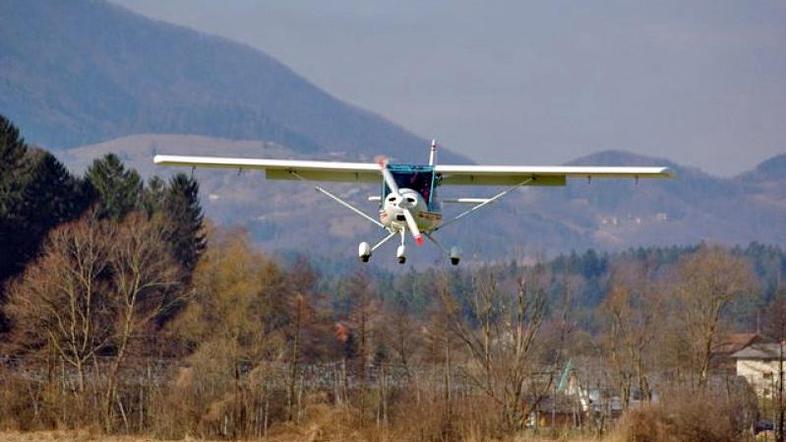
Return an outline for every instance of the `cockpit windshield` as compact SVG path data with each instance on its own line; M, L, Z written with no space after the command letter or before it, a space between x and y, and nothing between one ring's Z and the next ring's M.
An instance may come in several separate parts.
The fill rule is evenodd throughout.
M415 190L423 196L429 206L431 206L433 189L434 175L433 167L429 166L390 165L389 165L389 169L399 187ZM390 191L387 185L383 184L383 199L387 196Z

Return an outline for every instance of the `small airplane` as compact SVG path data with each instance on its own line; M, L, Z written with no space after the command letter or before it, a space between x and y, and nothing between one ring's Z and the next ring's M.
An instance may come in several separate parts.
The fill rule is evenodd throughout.
M512 191L524 186L565 186L568 178L634 178L670 178L675 175L667 167L624 167L442 165L435 164L437 144L432 140L428 165L391 164L382 156L374 163L211 157L164 155L155 155L154 161L157 165L236 169L240 171L248 169L265 170L266 179L368 183L381 183L381 195L368 197L370 201L379 202L378 220L323 187L315 186L316 190L382 229L387 230L387 235L373 245L363 241L359 244L358 255L361 261L368 262L374 251L397 235L401 239L395 256L400 264L406 263L406 238L409 231L418 247L424 244L424 236L437 246L454 266L460 263L460 251L458 247L445 248L434 236L435 232L462 219L466 216L501 199ZM437 188L446 185L508 186L490 198L437 198ZM472 204L470 208L443 223L442 203Z

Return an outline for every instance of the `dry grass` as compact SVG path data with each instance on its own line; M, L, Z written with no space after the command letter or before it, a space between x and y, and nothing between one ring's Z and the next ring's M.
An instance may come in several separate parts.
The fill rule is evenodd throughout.
M125 442L150 442L159 440L153 438L140 436L109 436L98 434L92 434L86 431L36 431L34 432L0 432L0 440L7 442L71 442L94 441ZM305 441L314 442L351 441L393 441L402 440L390 435L379 434L375 437L367 438L356 430L348 430L333 434L325 434L325 429L316 424L305 428L292 428L285 430L280 429L276 434L271 434L269 438L263 440L273 442L298 442ZM540 438L513 438L498 442L553 442L557 441L572 442L599 442L595 439L577 438L544 439ZM202 441L204 440L187 437L183 441ZM465 439L466 442L479 442L483 439Z
M54 441L61 442L94 441L133 442L151 441L155 440L148 437L122 436L108 436L97 433L93 434L87 431L34 431L32 432L0 432L0 440L8 442L47 442Z

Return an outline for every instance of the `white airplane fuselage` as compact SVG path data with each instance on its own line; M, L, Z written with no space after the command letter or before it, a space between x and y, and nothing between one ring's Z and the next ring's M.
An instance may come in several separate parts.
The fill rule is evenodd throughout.
M415 190L406 188L399 188L399 193L390 192L385 198L379 213L379 221L390 231L399 231L407 229L407 225L404 210L409 210L413 216L419 229L424 232L431 232L438 228L442 220L442 212L435 208L429 209L424 197Z

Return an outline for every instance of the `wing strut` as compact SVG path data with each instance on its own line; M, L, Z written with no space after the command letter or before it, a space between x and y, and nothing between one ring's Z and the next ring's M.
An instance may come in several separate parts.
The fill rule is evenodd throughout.
M384 228L383 224L352 205L341 198L337 196L325 189L319 186L314 186L314 189L330 198L357 214L376 225L382 228ZM293 171L289 171L290 174L300 180L305 181L305 179Z
M371 252L375 251L377 249L393 237L399 233L395 231L393 231L387 236L381 240L371 248Z
M528 184L533 181L533 177L531 177L513 186L506 189L492 197L480 203L461 213L455 217L433 230L435 231L438 230L456 222L475 211L487 205L500 199L506 195L510 192L520 187Z

